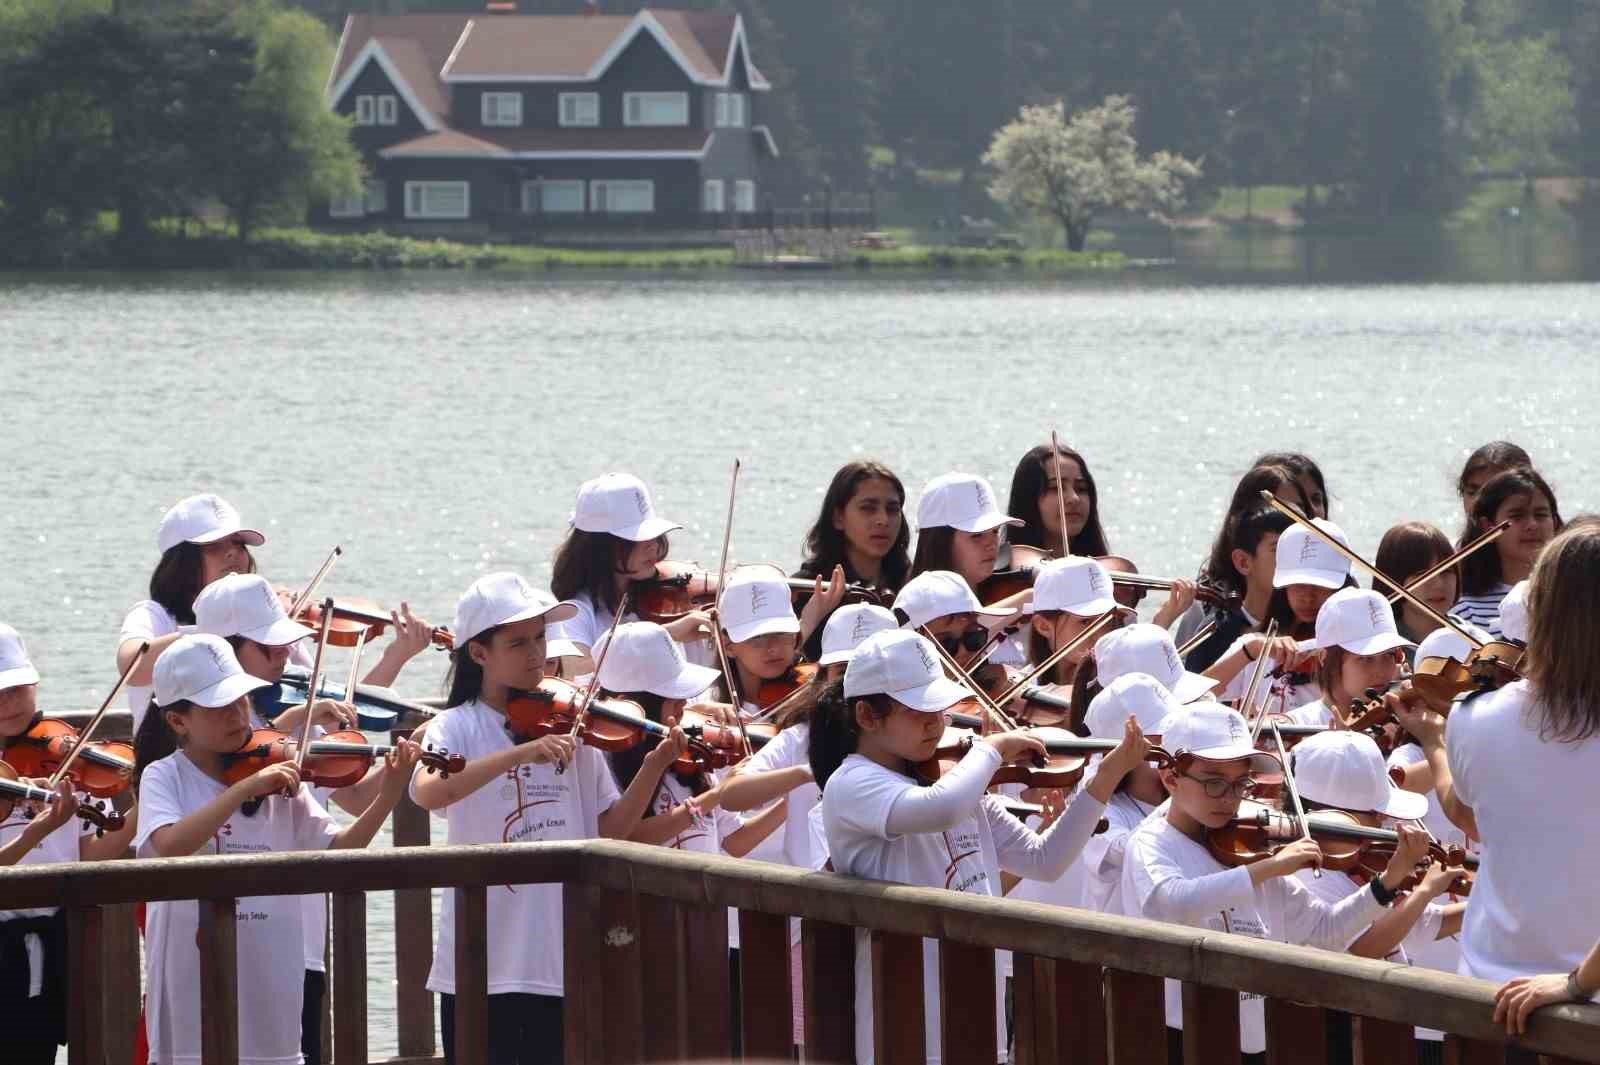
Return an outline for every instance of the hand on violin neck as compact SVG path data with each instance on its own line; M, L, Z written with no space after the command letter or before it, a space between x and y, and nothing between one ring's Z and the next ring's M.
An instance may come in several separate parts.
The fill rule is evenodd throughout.
M1102 803L1108 802L1123 778L1137 766L1143 763L1149 754L1152 746L1139 725L1135 716L1130 715L1126 718L1124 735L1118 745L1103 758L1087 788L1089 794Z
M1178 578L1171 581L1166 600L1152 619L1152 623L1161 628L1168 628L1192 607L1197 597L1198 587L1195 581Z
M384 650L383 657L405 663L433 644L434 627L411 613L408 602L402 600L398 611L391 610L390 615L394 630L393 636Z
M1430 865L1415 889L1417 893L1427 899L1434 899L1451 891L1465 875L1461 869L1448 867L1436 862Z
M1046 754L1045 743L1027 730L1016 730L987 735L976 742L991 745L999 754L1003 763L1019 763L1025 758L1034 758L1043 759Z
M663 626L673 639L681 643L695 642L709 637L712 632L712 626L716 623L710 611L692 611Z
M37 842L71 820L76 815L79 805L69 780L63 779L53 789L56 797L47 804L41 804L32 821L24 828L24 833L32 835ZM28 780L23 781L45 789L51 788L47 779Z
M300 769L290 760L269 765L246 778L237 785L242 790L241 801L268 797L275 794L292 794L298 791L301 778Z
M403 738L396 741L395 748L384 757L378 801L392 809L404 794L422 752L421 745L413 740Z
M1414 824L1401 824L1397 827L1398 843L1381 877L1384 887L1391 891L1398 890L1401 883L1414 873L1419 864L1428 859L1430 838L1422 828Z
M1391 692L1383 697L1384 706L1417 741L1425 750L1444 746L1445 719L1425 706L1420 697L1410 689L1405 689L1400 692Z
M1284 846L1271 856L1248 866L1252 883L1258 885L1271 878L1289 876L1303 868L1321 867L1323 860L1323 853L1320 846L1312 839L1299 839Z
M669 719L670 730L667 737L658 743L645 759L657 776L664 772L687 751L689 744L687 735L682 728L677 725L675 719Z

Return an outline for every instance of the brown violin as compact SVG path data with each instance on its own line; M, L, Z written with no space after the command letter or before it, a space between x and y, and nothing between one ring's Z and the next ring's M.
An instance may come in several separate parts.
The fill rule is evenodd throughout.
M813 682L820 668L814 663L798 663L790 668L783 676L762 682L756 692L754 701L763 710L791 696L797 691Z
M1020 545L1006 545L997 559L994 575L984 580L975 592L984 604L992 604L1032 588L1040 566L1056 556L1037 547ZM1173 581L1140 574L1135 564L1124 556L1105 555L1095 557L1106 570L1113 584L1113 596L1120 605L1134 609L1149 591L1170 591ZM1224 609L1233 607L1242 601L1239 596L1227 594L1205 585L1199 585L1196 592L1196 600Z
M377 761L394 750L394 746L370 743L359 730L329 732L308 744L302 767L302 782L316 786L336 789L350 786L361 780ZM223 756L224 780L230 786L271 765L295 761L298 753L298 741L290 735L270 729L256 729L239 749ZM465 768L465 758L440 750L424 749L418 761L426 770L446 777Z
M1030 729L1030 733L1043 741L1046 749L1042 756L1036 754L1031 764L1015 763L1003 764L996 772L990 784L1019 784L1025 787L1071 789L1079 783L1093 755L1109 753L1119 745L1118 741L1080 737L1059 728L1042 727ZM948 729L932 758L915 766L917 778L926 783L934 783L968 752L980 737L960 729ZM1161 767L1172 766L1176 760L1160 747L1152 747L1146 758Z
M679 619L692 612L715 606L718 591L716 574L701 568L670 563L660 563L656 577L634 582L631 596L634 612L643 620L664 624ZM865 602L887 607L892 604L893 594L886 590L851 582L845 589L844 603ZM798 599L815 592L816 580L804 578L784 578L793 598ZM822 582L825 589L828 580Z
M333 616L329 626L328 644L340 647L354 647L359 642L370 642L382 636L388 627L394 624L392 615L370 599L345 597L334 599ZM314 629L319 628L322 620L322 603L307 603L295 617L295 621ZM454 649L454 636L447 627L439 626L432 629L432 644L437 649L449 651Z
M64 721L45 717L41 713L36 715L28 730L11 740L4 749L3 758L23 777L46 778L53 775L80 741L79 731ZM123 792L132 782L135 770L135 755L131 744L113 741L91 740L73 761L66 774L74 789L98 798L110 798Z
M1399 843L1398 832L1364 824L1356 815L1345 811L1328 809L1307 814L1303 823L1323 852L1322 868L1339 871L1363 870L1381 874ZM1231 823L1207 832L1207 848L1220 863L1231 867L1251 864L1275 855L1283 847L1304 838L1300 818L1247 799ZM1429 844L1429 857L1443 866L1476 870L1478 860L1458 845Z
M0 821L6 821L11 817L17 804L23 802L47 805L54 801L56 794L44 788L23 782L17 770L6 761L0 760ZM126 825L124 815L91 803L80 802L76 814L85 824L94 828L97 835L103 835L106 831L118 831Z
M1421 695L1429 708L1447 716L1452 700L1463 694L1480 691L1494 691L1522 677L1523 648L1505 641L1493 641L1473 650L1464 664L1448 657L1432 657L1423 659L1416 664L1411 679L1411 687Z

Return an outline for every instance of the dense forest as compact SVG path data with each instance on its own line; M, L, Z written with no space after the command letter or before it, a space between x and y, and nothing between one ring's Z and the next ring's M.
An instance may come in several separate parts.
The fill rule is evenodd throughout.
M1318 189L1317 207L1332 212L1448 214L1476 174L1600 175L1600 0L835 0L673 0L664 6L735 8L745 15L755 59L775 84L772 120L799 188L829 182L840 192L905 180L910 172L944 172L965 186L964 202L981 207L985 197L978 161L995 131L1025 104L1065 100L1069 111L1093 105L1109 94L1126 94L1139 109L1139 146L1202 160L1208 185L1292 185ZM390 12L479 8L478 0L370 0L354 9ZM520 0L524 13L581 11L582 0ZM307 5L335 23L343 13L335 0L307 0ZM604 11L629 13L641 4L604 0Z

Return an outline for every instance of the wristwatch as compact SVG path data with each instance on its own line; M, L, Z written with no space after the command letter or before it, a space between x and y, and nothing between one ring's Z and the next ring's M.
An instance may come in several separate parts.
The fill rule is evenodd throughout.
M1575 967L1567 976L1566 985L1566 995L1569 1000L1579 1002L1588 1000L1593 992L1584 991L1578 981L1578 973L1579 969Z

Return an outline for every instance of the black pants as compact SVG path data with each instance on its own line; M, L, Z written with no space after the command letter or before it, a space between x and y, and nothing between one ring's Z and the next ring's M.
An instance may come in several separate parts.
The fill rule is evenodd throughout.
M322 1038L327 977L324 972L307 969L304 975L303 1005L301 1023L301 1047L305 1065L322 1065Z
M6 1003L7 1030L4 1055L7 1065L54 1065L58 1045L65 1042L65 977L64 972L65 918L59 913L47 918L21 918L0 922L0 1001ZM43 956L41 994L31 999L28 995L31 976L25 940L27 933L39 936Z
M488 995L488 1061L468 1065L563 1065L563 998L523 993L507 993ZM441 1032L446 1062L455 1065L455 995L440 994Z

